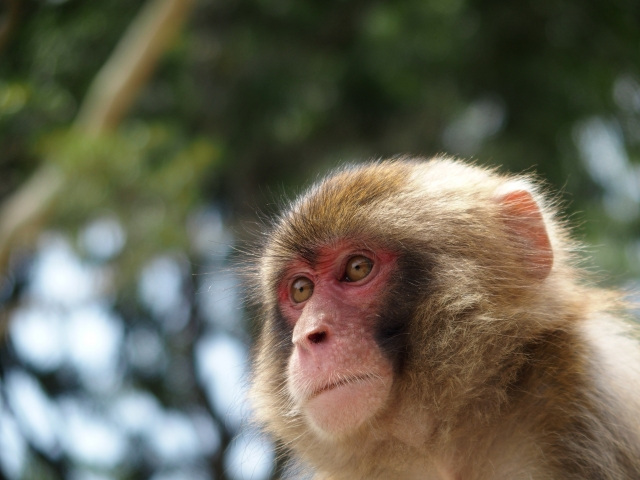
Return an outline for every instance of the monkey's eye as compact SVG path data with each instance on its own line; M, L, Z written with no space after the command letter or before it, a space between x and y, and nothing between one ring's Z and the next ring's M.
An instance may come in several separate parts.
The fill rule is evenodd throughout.
M358 255L350 258L347 262L345 272L344 281L352 282L356 282L368 276L373 268L373 261L363 255Z
M291 290L290 291L291 297L295 303L300 303L305 301L309 299L313 292L314 285L312 281L305 277L301 277L296 279L291 286Z

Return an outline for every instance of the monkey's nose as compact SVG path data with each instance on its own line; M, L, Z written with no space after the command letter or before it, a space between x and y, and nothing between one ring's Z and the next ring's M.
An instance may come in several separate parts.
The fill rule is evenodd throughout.
M320 331L309 334L307 337L309 341L313 344L317 344L321 343L325 340L327 336L327 332L323 331Z
M313 350L317 346L328 342L331 334L329 327L325 324L320 324L307 329L301 329L302 331L295 332L292 339L294 344L306 350Z

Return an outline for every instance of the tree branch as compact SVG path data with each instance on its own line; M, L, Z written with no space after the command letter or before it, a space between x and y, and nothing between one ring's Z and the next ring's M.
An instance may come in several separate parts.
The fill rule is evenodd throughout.
M141 88L149 78L161 54L166 50L184 22L194 0L149 0L126 31L110 57L95 77L77 114L74 127L92 136L96 136L110 129L115 128L131 106ZM11 247L15 242L30 243L34 240L55 196L61 192L66 181L64 173L45 160L29 179L0 206L0 272L6 269Z
M192 0L155 0L144 7L120 41L111 57L96 76L90 87L76 118L76 124L90 134L97 134L115 127L128 110L140 89L147 81L160 56L170 43L182 24L192 4Z
M5 9L6 11L0 24L0 53L8 43L13 32L17 26L20 15L20 0L5 0Z

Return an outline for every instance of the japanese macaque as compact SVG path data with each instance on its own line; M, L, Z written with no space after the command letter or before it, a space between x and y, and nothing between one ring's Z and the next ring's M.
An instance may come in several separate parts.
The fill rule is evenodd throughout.
M549 200L531 176L513 176L440 157L434 160L400 159L342 168L312 187L282 213L268 234L255 270L254 297L260 306L261 331L255 350L252 400L256 418L286 452L311 467L316 480L388 479L393 480L640 479L640 355L619 294L590 286L576 263L576 246Z

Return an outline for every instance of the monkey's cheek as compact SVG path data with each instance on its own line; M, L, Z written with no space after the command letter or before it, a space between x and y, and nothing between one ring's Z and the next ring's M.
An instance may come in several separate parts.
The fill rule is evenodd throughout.
M377 381L360 381L353 384L343 385L324 392L309 400L305 405L303 410L310 424L320 435L331 437L342 436L354 431L371 419L380 411L385 404L389 396L391 382Z

